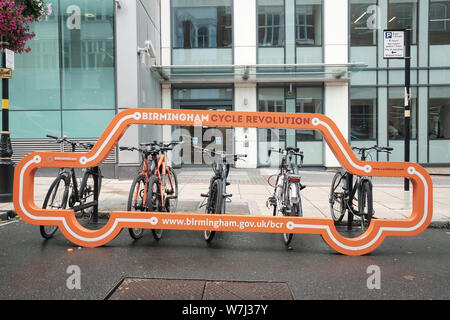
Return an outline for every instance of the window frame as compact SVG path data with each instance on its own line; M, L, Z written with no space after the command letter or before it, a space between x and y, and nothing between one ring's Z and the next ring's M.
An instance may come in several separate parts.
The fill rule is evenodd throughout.
M351 142L363 142L374 141L378 142L380 133L379 126L379 93L377 88L375 88L368 86L350 86L349 97L349 125L350 129L349 133ZM374 89L375 91L375 106L374 104L375 112L374 110L375 117L375 121L376 135L375 139L371 139L357 140L352 139L352 103L353 99L351 97L351 90L353 89ZM368 100L370 99L365 99Z
M214 49L218 50L227 49L234 49L234 33L233 31L235 26L234 19L234 0L229 0L230 4L231 26L223 26L224 30L230 30L231 37L230 41L231 41L230 45L221 47L217 46L217 38L215 47L194 47L188 48L176 46L178 42L178 38L176 34L175 27L175 19L174 15L175 13L174 8L183 8L181 7L174 7L174 0L170 0L170 22L171 30L170 34L171 44L171 53L175 50L195 50ZM200 6L203 8L218 8L218 6L211 5L209 6ZM198 41L198 34L193 38ZM223 6L224 8L228 8L227 6ZM210 38L210 35L207 36ZM173 52L172 57L173 59Z
M348 6L349 26L348 24L349 32L349 47L378 47L378 40L379 34L378 29L379 28L375 29L375 34L376 42L377 43L368 45L369 44L352 44L352 29L351 12L352 0L348 0ZM378 9L379 5L379 0L373 0L373 3L368 5L373 5L377 6Z
M317 43L311 44L299 44L297 41L297 33L299 25L297 24L297 20L299 15L297 13L297 7L300 6L308 6L308 5L313 7L317 5L315 4L298 4L297 0L295 0L295 37L296 47L323 47L324 39L324 0L321 0L320 7L321 12L320 35L320 40L321 38L320 44L315 44ZM314 25L311 26L314 28ZM306 26L308 26L307 23Z
M257 48L285 48L286 44L286 16L285 12L286 8L286 0L283 0L283 4L281 5L275 5L271 6L263 5L259 5L259 1L255 0L256 2L256 30ZM264 45L260 43L260 39L259 34L261 28L263 28L259 23L260 7L279 7L279 6L283 8L282 11L282 19L280 19L280 23L282 20L282 27L283 37L282 44L280 45ZM273 31L272 33L272 41L273 39ZM273 25L270 27L273 29ZM267 26L263 27L267 29Z
M444 30L431 30L431 25L433 21L431 21L431 15L432 5L441 5L445 7L445 15L444 19L450 19L449 15L450 11L450 1L434 2L430 1L429 3L428 22L428 41L429 46L433 46L450 45L450 25L448 28L447 25L450 21L441 21L446 24ZM440 43L432 43L431 38L432 40L432 33L440 33L438 32L447 33L448 33L448 39L446 42ZM448 2L448 3L447 7L444 3L441 2Z

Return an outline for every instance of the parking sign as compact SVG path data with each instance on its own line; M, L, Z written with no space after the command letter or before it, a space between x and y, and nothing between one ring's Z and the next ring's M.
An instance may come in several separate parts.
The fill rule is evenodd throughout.
M405 59L405 31L398 31L384 30L384 59Z

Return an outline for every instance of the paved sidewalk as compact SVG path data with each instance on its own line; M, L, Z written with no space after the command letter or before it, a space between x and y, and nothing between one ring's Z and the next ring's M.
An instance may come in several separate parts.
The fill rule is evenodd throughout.
M232 170L230 177L231 184L227 191L233 195L232 200L236 208L249 208L240 212L233 212L233 214L272 215L271 210L266 207L266 200L273 192L273 188L267 184L267 178L277 171L272 169L260 169L244 170ZM374 180L374 203L375 217L385 219L407 219L411 213L412 192L407 193L403 191L403 180L399 179L392 180ZM330 217L330 210L328 202L328 196L333 173L327 172L310 172L306 171L302 173L307 188L302 191L303 208L305 217ZM193 207L197 209L195 212L202 212L198 207L202 200L200 194L208 191L208 183L212 173L208 167L201 169L185 169L177 171L179 182L179 206L178 211L192 212ZM126 208L131 180L104 179L100 198L99 211L108 212L115 210L125 210ZM450 226L450 178L445 178L434 183L434 212L431 226L436 227ZM35 182L35 201L37 205L41 206L49 186L54 178L36 177ZM7 216L6 211L14 210L12 203L0 204L0 210L5 211L1 214L0 219L6 220Z

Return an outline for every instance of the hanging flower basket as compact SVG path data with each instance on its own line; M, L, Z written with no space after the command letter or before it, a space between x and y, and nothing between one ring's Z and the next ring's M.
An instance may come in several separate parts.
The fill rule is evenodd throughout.
M0 49L6 48L20 54L24 52L29 53L31 49L25 45L27 41L35 37L34 33L30 32L30 24L35 21L40 21L47 12L47 7L44 2L44 0L0 0L0 37L1 35Z

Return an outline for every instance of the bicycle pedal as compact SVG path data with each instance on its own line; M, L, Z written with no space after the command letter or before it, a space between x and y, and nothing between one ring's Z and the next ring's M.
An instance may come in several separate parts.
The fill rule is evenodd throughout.
M179 198L175 195L168 195L166 198L166 199L171 200L173 200Z
M226 186L230 186L231 184L232 183L227 181L226 184Z
M275 206L276 205L276 201L275 197L270 197L266 202L266 207L269 208L272 206Z
M223 194L223 197L227 198L231 198L232 196L232 194Z
M201 193L201 195L199 196L206 198L210 197L209 196L209 194L207 193Z
M300 185L300 191L304 190L307 186L305 185Z

